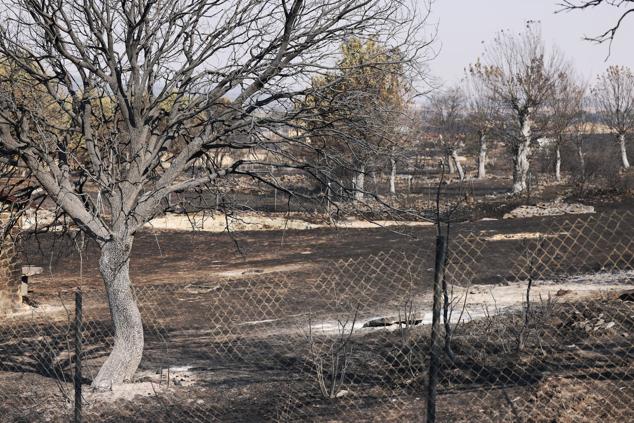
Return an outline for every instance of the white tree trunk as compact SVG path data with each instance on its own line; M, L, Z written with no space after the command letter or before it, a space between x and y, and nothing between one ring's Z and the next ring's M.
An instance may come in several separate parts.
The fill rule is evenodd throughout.
M556 149L555 153L556 157L555 166L555 176L557 181L560 182L561 180L561 157L560 146L558 142L556 145Z
M620 134L618 140L621 154L622 166L624 169L628 169L630 166L627 154L626 145L625 135L624 134Z
M396 161L394 157L390 157L390 166L391 164L390 173L390 186L389 190L390 194L396 194L395 184L396 174Z
M353 183L354 187L354 199L358 201L362 200L364 197L364 193L365 171L365 166L361 165L358 171L354 177Z
M578 143L577 144L577 154L579 162L581 174L582 179L585 179L585 159L582 147L582 143L580 142Z
M447 154L447 161L449 172L449 174L454 174L456 171L454 162L451 155Z
M531 122L529 117L526 117L523 121L521 131L522 139L514 149L513 166L513 185L512 192L515 194L520 193L526 190L530 163L529 161L531 145Z
M486 166L487 144L486 135L480 135L480 147L478 159L478 170L477 179L484 179L486 176Z
M132 293L129 275L129 257L133 239L131 237L124 241L110 241L102 246L99 264L100 271L104 280L109 306L114 328L114 345L113 349L92 383L93 388L100 390L109 390L112 386L131 380L141 360L144 344L143 326L140 313Z
M458 157L458 155L455 149L451 151L451 162L452 160L455 165L455 169L456 168L459 175L460 180L464 182L465 176L464 171Z

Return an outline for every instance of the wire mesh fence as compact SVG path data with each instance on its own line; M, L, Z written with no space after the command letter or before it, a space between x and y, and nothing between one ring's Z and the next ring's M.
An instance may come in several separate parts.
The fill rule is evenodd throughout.
M319 275L300 282L284 273L272 273L204 283L177 283L136 286L135 293L144 321L145 351L133 381L106 392L91 392L90 384L112 347L113 332L104 292L84 289L81 332L82 421L110 422L133 421L171 422L176 421L425 421L429 378L434 246L422 244L417 251L390 250L380 254L330 263ZM628 211L562 219L532 219L520 230L459 232L450 239L446 261L438 374L437 421L529 422L634 421L634 385L632 381L634 358L634 218ZM75 312L72 290L26 312L0 320L0 421L72 421L74 412Z

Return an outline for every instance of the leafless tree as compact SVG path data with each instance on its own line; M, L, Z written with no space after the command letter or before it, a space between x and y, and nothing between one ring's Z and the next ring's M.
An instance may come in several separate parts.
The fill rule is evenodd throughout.
M548 118L549 134L554 141L555 155L555 174L557 182L561 180L561 148L563 143L572 138L575 131L583 130L581 119L583 115L583 102L586 91L585 86L579 82L573 73L570 71L559 78L558 79L554 93L548 100Z
M475 78L468 72L465 84L465 91L467 94L467 99L466 103L467 111L466 124L469 129L477 134L478 148L478 163L477 178L482 179L486 177L486 167L488 144L488 139L493 131L499 124L500 117L498 104L488 95L482 84L483 80L479 78Z
M598 77L596 84L592 90L595 106L604 124L616 135L620 150L622 167L626 169L630 167L626 146L626 138L634 129L634 75L629 68L621 66L610 66L605 73Z
M562 56L557 50L547 52L538 27L529 22L526 31L518 35L501 31L485 51L482 60L470 66L469 71L472 76L480 80L488 96L499 105L501 112L507 116L508 125L505 130L507 141L510 145L513 155L513 193L520 193L527 189L527 180L529 172L532 144L538 137L537 116L544 107L549 97L553 95L557 81L566 66Z
M11 154L0 147L0 255L4 255L5 251L15 252L18 248L22 232L20 224L30 210L39 208L45 198L41 189L32 182L29 170L21 163L16 155Z
M590 175L588 175L586 163L586 154L584 150L585 141L597 134L598 126L597 122L590 114L588 106L592 104L592 100L587 97L583 100L582 109L582 115L579 119L579 124L571 131L570 135L575 148L579 169L575 176L578 193L582 193L585 189Z
M105 283L114 329L114 347L92 384L102 390L132 378L141 359L144 343L142 319L132 294L129 275L130 252L136 232L168 207L169 194L214 189L214 182L235 177L246 176L291 192L262 169L279 168L300 170L321 182L330 171L329 162L343 160L338 157L324 158L325 153L312 146L302 120L314 117L310 110L296 108L293 99L306 95L312 76L333 70L339 45L346 37L375 38L400 50L400 62L415 70L415 58L425 48L424 23L427 9L406 0L276 0L134 0L123 2L110 0L7 0L0 15L0 58L17 71L7 76L0 103L0 147L27 165L37 186L73 221L76 227L94 239L101 249L99 268ZM238 152L251 151L253 156L223 163L216 160L218 151ZM12 82L18 81L37 92L37 103L23 102L21 88ZM359 65L373 67L377 63Z
M408 154L418 140L420 123L417 111L412 105L407 103L389 126L392 133L391 140L387 152L387 157L389 161L389 195L396 195L396 185L397 167L402 163L406 163L409 158Z
M611 7L619 9L622 12L614 25L612 26L604 32L592 37L586 37L587 40L602 43L607 41L611 44L623 23L630 14L634 14L634 0L565 0L559 3L560 9L559 11L568 11L592 9L598 7Z
M464 142L465 128L465 98L464 93L460 87L454 87L430 96L429 106L426 117L430 130L436 134L440 146L444 154L451 169L455 166L461 181L465 179L465 175L458 156L458 152Z

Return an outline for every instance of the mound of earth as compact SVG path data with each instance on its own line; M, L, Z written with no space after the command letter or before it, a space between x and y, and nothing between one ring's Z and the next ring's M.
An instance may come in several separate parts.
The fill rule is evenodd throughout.
M533 217L552 216L570 214L590 214L595 213L594 207L578 203L566 203L559 201L553 201L555 202L539 203L535 205L526 205L518 207L503 216L503 219L526 218Z

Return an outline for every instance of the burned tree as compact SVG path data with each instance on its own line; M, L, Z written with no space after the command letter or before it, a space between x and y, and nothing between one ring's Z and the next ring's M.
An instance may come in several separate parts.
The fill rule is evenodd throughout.
M620 15L613 25L603 32L595 36L585 37L587 40L599 43L607 42L611 43L615 38L617 33L629 15L634 15L634 0L564 0L559 4L560 8L560 11L576 11L596 8L597 7L612 7L621 11Z
M482 179L486 177L486 168L488 144L489 138L498 124L500 119L498 106L494 100L487 94L482 85L482 80L473 77L467 73L466 88L467 95L466 102L466 125L470 131L477 135L478 157L477 161L478 165L477 178Z
M490 98L500 106L502 114L506 116L505 135L513 156L513 193L520 193L527 189L527 182L529 171L532 145L541 129L537 123L539 113L542 111L549 97L553 95L557 81L565 67L561 54L554 50L548 55L538 29L529 24L527 30L518 36L501 31L483 55L482 60L470 66L469 71L472 76L480 80Z
M417 15L416 6L399 1L363 0L278 1L138 0L119 2L108 0L10 0L3 10L0 31L0 56L16 70L6 82L22 79L26 83L33 82L39 94L36 104L25 104L15 84L4 84L0 107L0 147L9 155L16 157L32 172L32 181L72 220L74 227L91 237L100 247L99 269L103 278L114 328L114 348L92 383L95 388L104 389L132 378L140 362L144 344L142 318L133 296L129 276L130 254L136 233L151 219L167 209L170 193L213 190L216 181L242 176L275 185L277 180L256 169L285 168L300 170L319 181L331 176L328 168L320 168L305 158L322 155L310 142L306 127L297 123L311 112L294 107L294 99L304 96L312 76L333 70L339 44L352 34L360 38L374 37L398 47L400 64L415 66L413 55L424 43L420 34L425 15ZM218 161L218 151L266 151L252 159ZM368 62L361 67L376 67L377 63ZM302 130L281 131L283 126Z
M627 170L630 166L628 158L626 144L626 138L631 134L634 129L634 75L629 68L621 66L610 66L606 72L598 77L597 82L592 91L595 107L602 121L616 137L616 141L618 142L622 167Z
M442 92L431 96L428 107L427 116L427 123L429 130L437 136L438 143L448 165L450 172L457 171L461 181L465 179L464 171L459 159L458 153L464 142L465 134L465 99L463 91L459 87L454 87Z
M572 138L574 130L582 130L583 102L586 92L585 87L577 81L571 70L561 76L558 80L553 94L548 101L549 127L548 132L554 141L555 165L555 176L557 181L561 181L561 148L564 143Z

